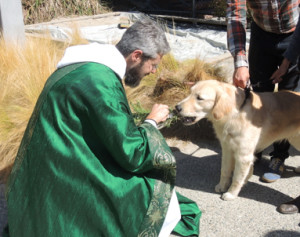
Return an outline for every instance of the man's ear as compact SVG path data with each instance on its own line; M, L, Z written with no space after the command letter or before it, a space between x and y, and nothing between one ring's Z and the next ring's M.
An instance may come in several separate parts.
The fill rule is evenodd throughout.
M136 62L140 63L142 60L143 51L141 50L134 50L131 54L131 56L132 62Z

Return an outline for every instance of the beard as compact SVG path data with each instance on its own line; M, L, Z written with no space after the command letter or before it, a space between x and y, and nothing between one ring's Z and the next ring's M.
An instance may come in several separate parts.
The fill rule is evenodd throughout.
M133 88L138 86L140 83L142 79L145 75L146 74L142 73L142 68L144 64L144 62L141 62L141 63L134 67L133 67L130 69L128 71L125 75L125 85L126 85Z

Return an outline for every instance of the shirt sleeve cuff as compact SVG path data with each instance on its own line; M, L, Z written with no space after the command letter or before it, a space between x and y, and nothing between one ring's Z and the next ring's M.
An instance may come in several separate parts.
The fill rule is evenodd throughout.
M248 63L247 59L245 55L237 55L239 56L235 56L234 59L234 67L236 68L245 66L246 67L250 66L248 64Z
M156 128L157 128L157 124L156 121L155 121L151 119L146 119L144 122L150 123L152 125Z

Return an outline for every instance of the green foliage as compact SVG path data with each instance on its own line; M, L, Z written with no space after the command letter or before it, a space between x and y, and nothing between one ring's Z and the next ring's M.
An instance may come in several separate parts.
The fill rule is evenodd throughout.
M150 112L150 111L146 109L142 106L140 102L135 103L131 103L130 101L130 105L132 110L134 120L137 126L139 126L145 119Z
M165 127L167 128L171 127L174 124L180 120L180 119L177 114L173 113L173 109L172 111L171 109L170 113L169 117L170 116L167 120L160 124L159 124L158 128L160 129Z
M133 115L134 121L137 126L141 125L151 111L148 110L144 108L142 104L139 102L135 103L130 103L131 108L133 112ZM169 127L173 124L177 122L179 119L179 117L173 111L175 110L171 109L170 112L170 118L167 119L167 120L162 123L158 125L158 128Z
M211 6L213 10L213 15L217 16L218 17L226 17L226 12L227 4L225 0L212 0L211 5Z
M211 5L211 6L213 10L213 15L219 17L226 17L227 3L225 0L212 0ZM247 11L247 25L249 26L250 22L251 24L252 18L251 14L248 8Z

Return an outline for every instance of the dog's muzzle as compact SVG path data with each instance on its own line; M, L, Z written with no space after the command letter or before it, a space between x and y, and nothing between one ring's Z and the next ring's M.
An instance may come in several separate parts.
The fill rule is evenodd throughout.
M180 113L182 110L181 106L178 104L175 106L175 109L176 113Z
M180 114L180 113L182 110L181 106L180 105L176 105L175 107L177 114L181 115L182 119L181 117L181 121L185 124L189 124L194 123L194 122L196 119L196 117L185 117Z
M182 120L183 123L186 124L190 124L195 122L196 118L197 117L183 117Z

